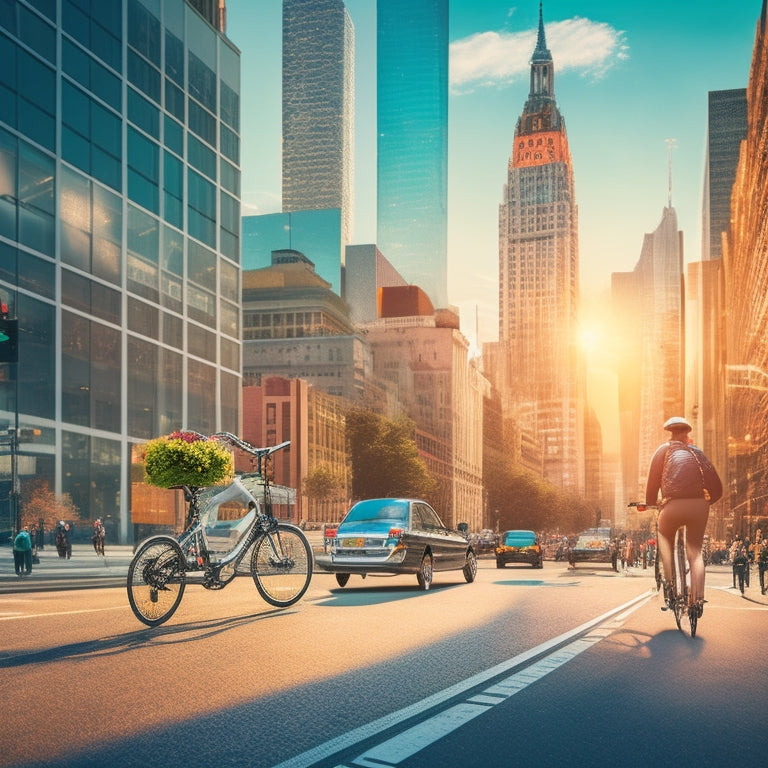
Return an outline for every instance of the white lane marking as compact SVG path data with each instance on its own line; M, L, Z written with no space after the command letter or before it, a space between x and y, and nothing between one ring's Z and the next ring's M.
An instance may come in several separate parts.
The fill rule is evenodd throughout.
M478 686L558 646L574 637L597 627L616 615L627 610L633 606L639 607L657 593L652 590L633 599L624 604L556 637L422 700L343 734L272 767L275 768L306 768L341 751L351 748L356 744L370 738L413 717L421 715L429 710ZM562 653L566 649L559 649L553 656ZM576 654L571 651L569 658ZM570 644L576 646L579 641ZM525 674L527 670L523 670L520 674Z
M53 616L62 616L98 612L116 610L124 610L129 606L114 606L110 607L65 611L34 614L4 615L0 615L0 621L9 620L45 618Z
M354 765L366 768L381 768L382 764L387 765L396 765L416 753L478 716L488 711L489 707L466 703L460 703L449 709L373 748L353 761Z
M643 601L596 628L587 635L490 687L481 693L405 731L374 747L352 761L353 766L372 768L393 767L462 726L467 722L521 691L569 661L615 631Z

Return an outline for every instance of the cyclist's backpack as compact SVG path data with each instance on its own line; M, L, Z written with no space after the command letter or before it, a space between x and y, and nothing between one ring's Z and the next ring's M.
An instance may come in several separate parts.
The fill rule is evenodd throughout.
M722 498L722 483L715 468L700 449L695 446L677 441L670 441L663 468L661 486L664 499L695 498L704 498L712 504Z

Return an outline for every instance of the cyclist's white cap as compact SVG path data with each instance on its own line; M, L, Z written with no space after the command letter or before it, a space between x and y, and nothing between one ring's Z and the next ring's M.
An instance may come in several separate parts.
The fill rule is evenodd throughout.
M692 431L692 426L682 417L676 417L678 416L669 418L664 424L663 429L671 431Z

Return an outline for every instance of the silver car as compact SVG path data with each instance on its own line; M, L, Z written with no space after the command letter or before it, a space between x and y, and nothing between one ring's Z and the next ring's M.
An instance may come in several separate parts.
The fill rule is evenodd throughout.
M431 587L434 572L461 570L467 583L474 581L477 570L477 559L474 549L463 534L446 528L433 508L423 500L396 498L363 500L354 505L336 528L326 527L324 552L315 556L317 568L335 574L338 585L344 587L352 574L359 574L364 578L369 574L384 575L415 574L420 587L425 590Z

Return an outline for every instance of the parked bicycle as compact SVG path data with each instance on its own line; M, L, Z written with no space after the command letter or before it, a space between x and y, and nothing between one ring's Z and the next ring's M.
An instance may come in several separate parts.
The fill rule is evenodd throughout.
M284 608L294 604L305 594L311 580L313 559L310 545L304 533L296 526L276 520L272 512L273 496L281 491L271 486L267 465L270 455L290 445L289 441L269 448L257 448L229 433L223 432L211 437L236 447L256 457L256 473L237 475L229 485L210 487L181 486L189 505L185 531L177 538L170 535L153 535L139 546L129 567L127 582L128 599L135 616L149 626L156 626L168 620L177 609L184 594L188 573L201 574L200 584L208 590L224 589L236 576L250 574L261 597L272 606ZM216 525L214 521L221 505L239 503L246 512L233 526L229 521ZM220 558L210 541L218 533L226 533L229 540L236 540Z

